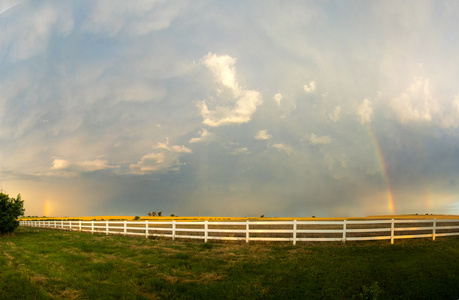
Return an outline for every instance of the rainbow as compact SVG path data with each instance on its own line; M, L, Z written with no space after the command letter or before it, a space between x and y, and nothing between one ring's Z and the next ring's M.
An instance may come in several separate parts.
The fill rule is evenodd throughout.
M395 211L394 206L394 200L391 183L388 174L385 159L383 154L378 140L369 124L365 124L369 135L370 136L374 146L376 154L380 167L382 174L384 180L386 185L387 191L388 206L391 213L393 215Z
M45 202L44 212L44 216L48 216L49 218L50 212L50 203L49 199L46 199Z

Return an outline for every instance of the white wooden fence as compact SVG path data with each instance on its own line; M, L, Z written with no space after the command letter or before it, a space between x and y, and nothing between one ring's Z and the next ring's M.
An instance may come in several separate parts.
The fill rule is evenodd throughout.
M246 242L253 241L291 241L294 245L298 242L323 241L351 241L390 240L392 245L395 239L424 238L432 238L459 235L459 219L433 219L421 220L392 219L388 220L353 220L331 221L261 221L229 222L207 221L193 222L127 221L104 221L54 220L20 221L21 226L50 228L108 234L135 235L148 237L153 236L175 238L201 239L205 242L212 240L241 240Z

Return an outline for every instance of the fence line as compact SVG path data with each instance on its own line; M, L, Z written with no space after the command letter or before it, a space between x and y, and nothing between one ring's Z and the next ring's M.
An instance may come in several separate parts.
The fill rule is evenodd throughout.
M95 233L146 236L146 238L154 236L159 237L168 237L174 240L178 238L201 239L205 242L212 240L239 240L247 242L254 241L290 241L294 245L298 242L323 241L351 241L390 240L392 245L395 239L426 238L432 238L459 235L459 219L440 219L418 220L391 219L389 220L364 220L360 221L354 220L332 221L262 221L228 222L211 221L183 222L171 221L167 222L155 221L84 221L60 220L20 221L20 226L51 228Z

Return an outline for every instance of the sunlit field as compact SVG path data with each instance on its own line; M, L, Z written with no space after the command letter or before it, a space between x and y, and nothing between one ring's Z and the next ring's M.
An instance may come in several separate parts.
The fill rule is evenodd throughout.
M167 216L157 216L153 217L147 216L137 216L139 220L169 221L173 220L180 221L202 221L206 220L213 221L234 221L257 220L273 221L294 220L327 220L331 221L340 220L358 220L381 219L431 219L435 218L440 219L459 219L459 215L435 215L429 214L423 215L414 214L410 215L389 215L371 216L361 217L339 218L325 218L305 217L297 218L275 217L226 217L204 216L179 216L175 217ZM134 220L136 216L84 216L82 217L25 217L19 219L23 220Z
M393 246L386 242L332 243L303 243L294 247L289 243L241 243L185 241L156 238L131 238L114 235L103 235L38 228L20 227L11 235L0 237L0 299L328 299L458 299L459 290L459 238L439 238L434 243L431 239L403 240Z

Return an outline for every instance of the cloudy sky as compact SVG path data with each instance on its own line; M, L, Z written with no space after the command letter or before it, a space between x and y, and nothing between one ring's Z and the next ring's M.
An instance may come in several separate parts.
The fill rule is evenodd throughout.
M89 215L143 215L150 211L181 215L328 217L404 213L459 213L459 29L459 3L451 1L115 1L18 1L0 0L0 185L11 197L20 193L25 200L26 215L68 216Z

